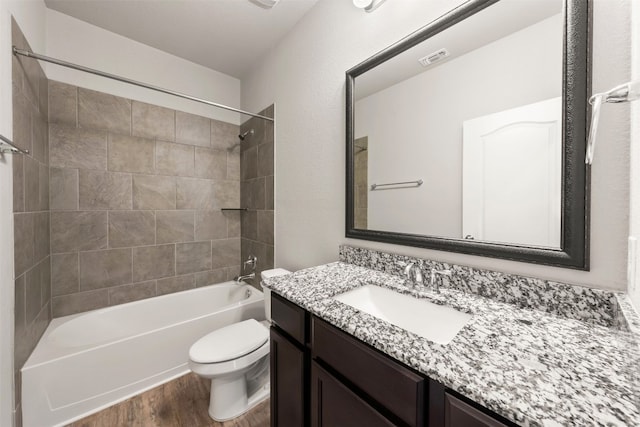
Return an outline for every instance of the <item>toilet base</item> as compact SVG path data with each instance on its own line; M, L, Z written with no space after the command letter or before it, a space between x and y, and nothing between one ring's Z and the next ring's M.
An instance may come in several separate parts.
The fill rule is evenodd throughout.
M213 379L211 384L210 403L208 411L209 416L214 420L220 422L231 420L249 411L269 397L270 393L270 383L268 382L259 388L249 396L246 395L246 382L242 377L239 381L225 381L225 379Z

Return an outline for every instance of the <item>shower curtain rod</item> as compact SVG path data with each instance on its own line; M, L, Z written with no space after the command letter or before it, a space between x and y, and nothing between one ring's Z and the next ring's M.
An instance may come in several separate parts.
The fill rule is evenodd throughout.
M94 69L57 59L18 48L13 45L13 54L35 59L77 70L107 78L160 92L212 106L273 122L273 118L258 114L249 112L189 95L175 91L148 84Z

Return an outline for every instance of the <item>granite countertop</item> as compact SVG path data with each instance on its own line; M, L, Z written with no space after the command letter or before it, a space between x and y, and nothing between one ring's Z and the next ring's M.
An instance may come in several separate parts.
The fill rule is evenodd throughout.
M398 276L342 262L337 262L266 280L265 285L273 291L386 354L512 421L525 426L591 425L632 426L640 425L640 341L637 333L566 318L541 311L519 308L513 305L453 289L442 289L438 295L429 290L410 290ZM334 300L330 297L366 284L374 284L452 307L474 315L469 322L448 345L440 345Z

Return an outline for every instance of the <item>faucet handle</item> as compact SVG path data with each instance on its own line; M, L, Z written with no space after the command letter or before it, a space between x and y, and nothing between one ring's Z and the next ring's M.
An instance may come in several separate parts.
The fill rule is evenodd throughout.
M423 277L421 269L417 265L413 263L409 263L405 268L405 275L414 287L418 285L423 283Z
M439 293L439 284L437 283L436 276L440 275L441 276L446 276L451 277L452 275L452 271L448 269L444 270L437 270L434 268L431 269L430 280L430 285L432 286L436 293Z
M246 270L247 267L251 267L253 272L255 270L257 262L257 257L253 255L249 255L246 261L243 262L243 271Z

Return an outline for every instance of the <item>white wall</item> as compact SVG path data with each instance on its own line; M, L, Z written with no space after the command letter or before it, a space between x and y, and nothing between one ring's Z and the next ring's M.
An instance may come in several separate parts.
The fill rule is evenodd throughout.
M0 181L2 185L0 193L0 426L12 426L14 405L13 394L13 335L14 323L13 236L12 155L0 156ZM11 65L12 61L11 42L11 14L15 18L33 49L45 50L45 2L33 0L12 1L0 0L0 134L12 139L12 84Z
M637 101L631 105L631 153L630 160L631 168L630 191L630 228L629 235L637 238L639 250L640 248L640 101ZM632 32L631 36L632 74L633 79L640 79L640 2L632 2L631 24ZM635 278L630 278L629 287L629 293L636 308L640 313L640 249L634 258L629 259L629 264L635 264ZM635 287L632 285L635 281Z
M242 83L242 106L254 110L274 102L277 106L276 173L276 262L278 266L294 269L336 260L338 245L343 243L549 279L610 289L625 289L629 201L629 108L606 109L602 116L596 158L592 174L591 271L587 272L357 240L344 239L345 158L344 71L461 3L455 0L424 1L420 0L387 1L375 13L368 14L356 9L347 1L320 1ZM603 90L629 79L629 0L594 0L593 87L595 91Z
M421 73L407 80L357 101L355 105L355 138L368 136L368 166L369 184L423 179L424 184L419 187L386 191L370 192L368 200L368 229L389 230L462 239L462 162L463 154L462 123L467 120L561 96L562 90L562 15L558 14ZM473 77L469 79L469 70L473 70Z
M238 79L166 53L53 10L47 9L47 38L46 55L153 85L187 94L236 108L240 106L240 83ZM50 64L47 70L47 78L91 89L191 113L235 124L241 124L241 116L236 113L119 82L90 74ZM249 116L242 116L242 121L247 120Z

